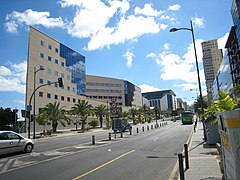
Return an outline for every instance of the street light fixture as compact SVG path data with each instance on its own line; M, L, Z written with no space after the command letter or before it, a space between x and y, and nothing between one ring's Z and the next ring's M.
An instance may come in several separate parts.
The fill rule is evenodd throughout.
M199 91L200 97L201 113L204 114L203 101L201 86L201 84L199 72L198 62L197 58L196 47L195 43L194 32L192 24L192 21L190 21L191 28L174 28L170 29L170 32L175 32L181 30L186 30L191 31L192 35L192 37L194 48L195 55L196 65L198 79Z
M35 91L34 93L34 97L33 102L34 100L33 105L33 139L35 139L36 133L36 127L35 112ZM36 71L36 67L34 67L34 92L36 88L36 74L37 72L45 70L43 67L41 67L37 70ZM30 125L29 128L30 130Z

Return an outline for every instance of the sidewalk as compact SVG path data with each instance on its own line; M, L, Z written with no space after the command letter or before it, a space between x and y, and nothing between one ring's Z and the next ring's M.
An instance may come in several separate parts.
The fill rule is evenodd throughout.
M192 140L190 144L188 149L189 151L189 169L185 171L185 179L188 180L217 180L221 180L222 178L222 173L221 173L219 164L220 160L220 156L218 151L215 145L209 145L205 142L203 140L203 124L199 122L197 126L196 131L197 132L193 133Z

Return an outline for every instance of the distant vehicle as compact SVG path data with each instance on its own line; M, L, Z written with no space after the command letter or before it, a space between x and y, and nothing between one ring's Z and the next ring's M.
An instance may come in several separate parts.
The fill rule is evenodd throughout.
M112 121L112 130L115 132L124 132L128 130L130 130L130 128L133 127L129 124L131 123L128 123L127 119L123 118L114 118Z
M181 113L182 124L193 124L194 119L193 116L193 112L189 111L186 111Z
M34 142L30 139L24 137L19 134L16 133L12 131L0 131L0 155L16 152L18 152L22 151L28 153L32 152L32 151L34 147Z

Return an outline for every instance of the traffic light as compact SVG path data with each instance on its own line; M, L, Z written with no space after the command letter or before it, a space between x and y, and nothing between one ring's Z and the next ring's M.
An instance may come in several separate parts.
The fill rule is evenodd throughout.
M58 78L58 83L59 87L63 87L63 83L62 78Z

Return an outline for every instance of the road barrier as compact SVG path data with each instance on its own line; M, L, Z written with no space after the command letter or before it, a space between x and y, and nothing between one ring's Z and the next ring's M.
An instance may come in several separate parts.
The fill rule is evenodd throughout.
M95 135L92 135L92 145L95 145Z
M184 174L183 161L183 157L181 153L179 154L178 155L179 166L180 180L184 180L185 179Z
M185 160L185 165L186 169L189 169L189 162L188 149L188 144L184 144Z
M109 141L111 141L111 133L109 133Z

